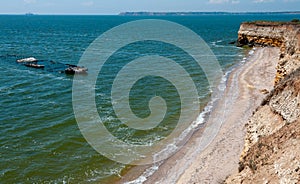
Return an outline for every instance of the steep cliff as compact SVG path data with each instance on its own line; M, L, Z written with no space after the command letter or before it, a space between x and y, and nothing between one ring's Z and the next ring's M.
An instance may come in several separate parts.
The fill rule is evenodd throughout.
M300 28L300 24L256 22L254 23L243 23L240 28L238 42L241 45L246 45L275 46L281 48L280 60L277 66L277 73L275 87L253 114L246 125L246 133L244 149L240 157L240 162L239 173L229 176L224 183L300 183L300 89Z
M280 58L277 68L277 74L275 78L275 84L276 84L287 75L289 74L299 67L300 67L300 61L299 63L300 55L300 23L284 22L272 22L256 21L258 22L242 23L238 33L238 40L237 45L240 46L248 45L249 46L271 46L280 47L281 51Z

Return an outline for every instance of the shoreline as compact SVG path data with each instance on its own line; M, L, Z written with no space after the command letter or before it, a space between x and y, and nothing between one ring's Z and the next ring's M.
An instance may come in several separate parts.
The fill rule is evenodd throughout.
M160 164L158 169L147 176L142 177L143 172L148 168L157 167L157 165L149 166L137 166L133 168L122 178L120 182L140 181L140 183L185 183L201 183L205 182L212 183L217 183L224 180L229 175L237 171L239 159L238 159L243 149L245 132L244 125L265 96L267 96L260 91L265 89L269 91L273 88L273 80L276 73L276 68L279 52L279 48L256 48L250 51L245 63L237 64L238 66L231 71L226 82L226 88L223 95L211 113L210 117L203 127L196 131L184 147L171 157ZM200 145L204 129L217 122L215 121L224 121L221 126L217 135L209 145L202 150L193 145ZM136 173L140 173L138 179ZM144 182L141 182L141 176Z
M227 176L239 170L238 167L239 157L244 147L245 125L252 114L262 101L266 95L260 91L265 89L269 91L273 88L273 83L276 72L276 67L279 53L279 49L266 47L267 48L257 48L254 52L254 54L250 56L245 64L239 67L231 73L229 77L225 94L222 100L226 101L230 101L230 103L224 102L225 106L217 107L215 114L223 109L221 108L228 109L225 117L226 119L221 128L218 135L208 148L197 157L195 161L179 179L177 183L199 183L203 182L216 183L223 181ZM204 162L203 166L198 165Z

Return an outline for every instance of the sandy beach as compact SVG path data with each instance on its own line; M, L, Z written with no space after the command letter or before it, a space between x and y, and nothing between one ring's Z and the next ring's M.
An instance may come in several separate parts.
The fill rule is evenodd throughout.
M261 91L270 91L273 87L273 83L276 72L275 68L278 60L279 48L264 47L266 48L257 48L251 51L252 52L245 63L233 70L229 76L227 83L227 87L223 96L211 114L206 124L206 128L218 121L223 121L218 133L211 143L204 149L198 149L197 145L201 145L201 139L204 129L201 129L194 133L190 140L180 151L164 162L154 174L148 177L144 183L150 184L157 183L165 183L169 184L174 183L182 184L207 183L220 183L230 174L237 172L238 168L239 157L244 145L245 125L255 109L259 106L261 102L266 95ZM134 168L132 172L140 172L142 168L135 170Z

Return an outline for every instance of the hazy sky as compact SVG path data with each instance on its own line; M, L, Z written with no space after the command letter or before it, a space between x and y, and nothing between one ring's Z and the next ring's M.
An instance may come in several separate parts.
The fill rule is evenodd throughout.
M0 14L21 14L29 12L40 14L118 14L119 12L130 11L243 11L296 11L300 10L300 0L0 0Z

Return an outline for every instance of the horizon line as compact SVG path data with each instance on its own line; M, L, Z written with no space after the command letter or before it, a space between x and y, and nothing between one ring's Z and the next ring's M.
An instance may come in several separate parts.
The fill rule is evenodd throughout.
M125 12L114 13L100 14L102 13L97 14L91 13L92 14L84 13L35 13L31 12L23 13L0 13L0 15L77 15L96 16L117 16L126 14L131 13L146 13L161 14L166 13L164 14L181 13L187 14L190 13L199 13L199 14L203 13L203 14L207 13L212 14L216 13L233 14L245 14L250 13L248 14L255 13L293 13L300 14L300 11L123 11Z

